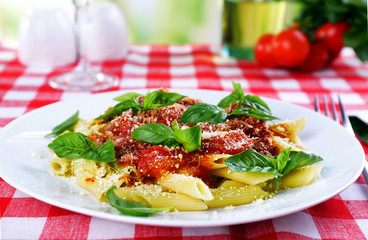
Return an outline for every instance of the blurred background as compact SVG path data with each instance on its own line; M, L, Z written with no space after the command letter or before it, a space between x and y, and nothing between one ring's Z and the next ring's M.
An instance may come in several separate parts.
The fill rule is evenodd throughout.
M179 44L188 43L202 43L219 44L221 41L221 22L222 0L114 0L110 1L116 3L122 11L127 22L129 42L138 44L153 43L161 44L170 43L175 43ZM7 44L14 44L17 39L17 27L21 18L30 7L49 6L59 7L66 10L72 20L74 8L71 0L0 0L0 28L3 42ZM97 0L96 2L103 2L103 0Z

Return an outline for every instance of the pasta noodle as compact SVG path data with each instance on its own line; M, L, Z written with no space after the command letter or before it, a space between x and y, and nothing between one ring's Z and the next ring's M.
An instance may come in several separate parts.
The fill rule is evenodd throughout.
M209 188L201 179L191 176L189 176L181 174L169 174L159 179L158 183L166 188L178 193L183 193L188 195L194 198L196 198L204 200L209 200L213 199L213 197Z
M65 176L66 175L70 172L70 166L71 160L69 159L55 157L53 157L50 163L52 170L55 175Z
M135 187L127 187L119 188L115 190L116 195L124 199L131 201L137 201L151 207L158 208L162 208L173 207L178 210L183 211L197 211L206 210L208 207L202 200L195 198L189 196L185 194L163 191L163 188L157 185L142 185Z
M276 175L269 172L234 172L228 166L231 157L251 149L276 161L276 155L289 148L293 151L302 151L304 147L302 142L298 135L302 130L307 122L305 117L294 120L272 123L257 118L244 115L225 115L232 111L230 106L223 109L226 119L222 122L216 124L211 122L187 123L180 121L190 106L194 106L199 100L186 97L172 104L147 109L144 102L145 96L141 96L130 102L134 107L120 113L118 109L107 109L105 118L99 118L91 120L79 119L72 128L65 129L64 133L73 132L82 133L98 148L110 141L111 151L114 155L111 162L89 160L81 158L69 159L55 156L50 162L50 167L55 175L66 177L74 176L79 186L92 192L99 201L106 201L106 192L116 185L114 192L121 199L138 202L153 208L167 208L172 207L180 211L201 211L213 207L221 207L234 206L251 203L259 199L267 199L273 197L275 193ZM282 177L280 189L286 189L304 186L312 183L319 175L322 168L322 164L316 164L295 169ZM149 135L146 130L142 134L155 141L162 138L162 142L141 141L133 137L136 129L149 124L158 124L150 127L160 129L158 134ZM200 128L199 133L191 135L191 131ZM97 149L94 154L101 154ZM108 115L112 112L118 115Z
M267 181L276 177L275 175L271 174L258 173L242 172L232 172L230 169L226 168L222 168L220 169L216 169L211 171L211 174L215 176L222 177L226 179L229 179L244 183L250 185L256 185L263 182Z
M280 189L296 188L311 184L318 177L320 173L322 168L322 164L318 164L314 165L311 165L302 167L294 170L289 173L283 177L281 182Z
M211 189L214 199L210 201L204 201L208 207L220 207L233 206L251 203L258 199L266 199L272 197L272 194L265 192L261 187L257 186L249 186L239 187L232 186L228 187L220 187L216 189Z

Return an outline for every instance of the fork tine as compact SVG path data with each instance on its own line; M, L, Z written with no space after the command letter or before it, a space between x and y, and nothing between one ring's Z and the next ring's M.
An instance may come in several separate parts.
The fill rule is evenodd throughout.
M318 96L316 95L314 95L314 108L316 112L320 112L319 101Z
M343 126L345 126L346 128L347 124L347 117L343 106L342 101L339 95L337 95L339 106L341 114L342 122Z
M323 95L322 100L323 98L323 103L325 114L325 116L330 117L328 105L328 101L327 100L326 95Z
M330 95L330 103L332 112L332 116L335 121L339 121L339 120L337 116L337 112L334 100L333 99L332 95ZM341 102L340 100L339 102Z

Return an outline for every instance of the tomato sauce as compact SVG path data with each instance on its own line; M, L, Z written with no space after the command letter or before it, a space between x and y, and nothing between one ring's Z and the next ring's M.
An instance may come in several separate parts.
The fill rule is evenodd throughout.
M98 133L93 133L88 136L96 145L100 145L110 139L114 142L115 151L118 163L125 166L134 166L138 169L137 176L132 177L147 182L153 182L168 173L176 173L185 174L201 178L207 184L211 185L211 180L209 173L213 165L213 159L211 155L216 154L228 154L233 155L252 148L261 153L273 156L278 153L277 147L273 144L270 132L266 126L264 121L254 118L245 116L230 116L226 122L218 124L206 123L198 123L202 129L201 149L191 152L187 152L183 147L171 148L164 146L152 146L151 144L140 142L130 137L131 133L140 126L151 123L160 123L172 127L174 121L180 121L180 118L188 107L201 101L187 97L175 104L154 109L142 111L135 113L131 110L125 111L120 115L107 120L102 120L103 127L98 130ZM196 124L179 124L181 128L182 126L190 127ZM138 101L143 101L143 97L139 97Z

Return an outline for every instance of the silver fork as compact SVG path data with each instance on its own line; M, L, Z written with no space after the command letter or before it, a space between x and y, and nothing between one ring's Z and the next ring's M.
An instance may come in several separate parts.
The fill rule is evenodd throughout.
M329 99L327 99L326 95L322 95L323 107L323 111L326 116L329 117L338 122L341 120L342 125L344 126L349 133L355 136L355 134L348 117L347 116L341 99L339 95L337 95L338 103L341 115L339 120L338 116L337 118L337 112L335 103L331 94L329 97ZM314 95L314 107L316 112L322 113L321 109L320 108L320 104L319 99L317 95ZM368 184L368 163L365 161L364 163L363 174ZM331 107L332 116L331 116L329 108L330 110Z

